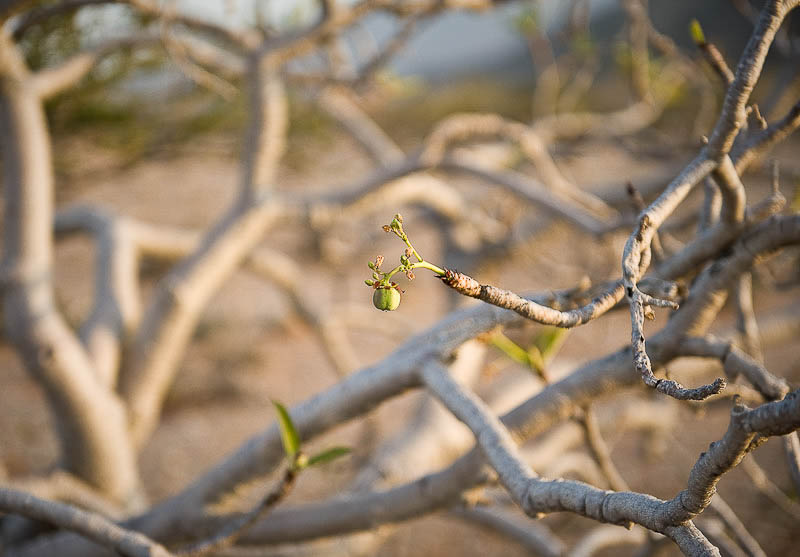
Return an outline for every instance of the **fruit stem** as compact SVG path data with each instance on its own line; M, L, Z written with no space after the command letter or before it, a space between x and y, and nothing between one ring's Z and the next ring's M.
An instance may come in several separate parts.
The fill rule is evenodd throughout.
M423 260L420 260L419 262L408 265L399 265L384 275L380 282L382 284L388 284L392 276L400 272L410 269L424 268L432 271L438 275L443 276L447 273L445 270L433 264Z
M438 275L443 276L446 274L445 270L435 265L420 259L420 262L411 265L411 269L418 268L424 268L432 271Z

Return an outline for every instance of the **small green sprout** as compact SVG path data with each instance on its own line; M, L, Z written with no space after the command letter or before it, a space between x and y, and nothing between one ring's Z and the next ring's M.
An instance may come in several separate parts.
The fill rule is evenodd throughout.
M706 39L702 27L700 23L697 19L692 19L689 28L690 34L694 43L699 46L702 46L706 44Z
M424 260L411 243L403 227L403 219L400 214L396 214L390 223L382 227L384 231L393 233L401 239L407 246L404 252L400 257L398 266L387 272L382 272L381 267L385 257L378 255L374 261L367 262L368 267L373 271L371 279L365 280L365 284L373 288L373 305L378 309L384 311L392 311L398 308L401 300L402 291L396 282L390 280L397 273L404 273L408 280L414 280L415 276L414 269L422 268L430 270L439 276L444 276L447 271Z
M554 327L544 327L534 338L532 344L527 350L519 345L499 331L488 337L488 342L503 353L509 358L518 363L529 368L546 382L549 382L547 367L560 349L569 333L569 329Z
M283 449L289 462L290 469L296 472L312 466L322 464L328 462L352 452L346 447L333 447L310 457L305 454L301 451L301 439L297 430L286 408L280 402L272 401L278 415L278 422Z

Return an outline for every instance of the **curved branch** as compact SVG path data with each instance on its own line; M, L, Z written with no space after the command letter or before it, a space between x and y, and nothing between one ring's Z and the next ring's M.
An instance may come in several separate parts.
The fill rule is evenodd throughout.
M85 230L94 236L96 252L93 306L80 331L81 339L90 355L102 383L109 388L115 385L120 363L122 344L126 337L133 333L140 318L142 305L138 279L139 257L136 235L136 225L126 219L107 214L96 208L84 206L75 206L56 213L55 230L57 234L65 234Z
M716 485L721 476L740 463L746 454L756 448L762 442L760 438L791 433L800 428L800 391L794 391L786 396L783 400L766 403L752 410L743 405L738 404L732 409L730 421L727 431L721 440L710 445L708 450L702 454L693 467L688 480L688 487L671 500L666 502L662 511L668 518L670 524L681 524L700 514L710 503L716 489Z
M432 361L421 369L421 377L427 387L461 420L473 431L479 447L509 493L528 515L534 517L543 512L569 511L603 522L625 525L635 522L655 531L669 536L689 555L715 554L716 549L699 535L690 536L688 519L679 523L670 521L663 509L663 503L654 497L632 492L617 493L603 490L580 482L568 480L545 480L540 478L524 463L510 434L498 418L494 416L477 396L461 388L440 364Z
M480 284L474 279L463 273L446 269L446 274L440 277L443 283L450 287L460 294L478 299L492 305L511 310L528 319L540 323L565 328L577 327L601 316L614 307L624 297L624 290L621 281L617 281L610 288L598 295L588 304L576 309L564 311L545 306L524 298L510 291L497 288L493 286Z
M127 557L171 557L172 555L167 549L138 532L128 530L117 525L98 514L84 511L70 505L38 498L32 495L15 490L0 487L0 511L21 516L54 525L62 529L74 532L103 546L110 548Z

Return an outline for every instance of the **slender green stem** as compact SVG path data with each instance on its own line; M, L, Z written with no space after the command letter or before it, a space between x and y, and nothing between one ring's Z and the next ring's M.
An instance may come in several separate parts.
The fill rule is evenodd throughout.
M394 275L403 270L404 266L403 265L399 265L387 273L384 273L384 275L380 282L384 284L387 284L389 280Z
M419 268L427 269L435 273L439 276L443 276L448 272L444 269L426 261L422 257L412 244L402 227L402 218L398 213L389 225L384 225L383 229L387 232L391 231L403 241L407 247L406 254L400 258L401 264L388 272L384 273L374 266L370 266L381 276L376 287L384 288L389 286L391 277L400 272L408 272L411 279L414 275L409 273L411 270ZM417 262L413 263L409 262L410 253L416 258ZM374 285L368 281L367 285Z
M419 262L424 262L424 260L413 246L408 238L407 234L401 229L395 232L400 238L407 246L411 250L412 254L416 257Z
M437 275L444 276L446 272L445 270L431 263L421 260L420 262L411 264L407 266L399 265L387 273L386 272L380 282L386 284L394 275L407 269L413 269L422 268L430 270L437 274Z
M412 269L419 268L424 268L432 271L438 275L443 276L447 273L445 270L435 265L430 263L423 260L419 260L421 262L412 264L411 267Z

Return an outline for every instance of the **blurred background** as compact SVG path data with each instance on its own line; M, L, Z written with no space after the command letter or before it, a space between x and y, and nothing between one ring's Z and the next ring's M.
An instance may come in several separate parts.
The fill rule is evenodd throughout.
M594 283L618 276L621 251L628 229L593 238L541 208L525 204L474 177L440 175L493 223L495 234L478 234L421 205L382 206L324 228L297 222L274 230L263 242L302 270L304 302L337 319L322 327L305 318L285 286L244 270L238 272L205 310L166 405L162 423L142 453L141 466L151 500L167 498L273 420L269 399L295 404L332 385L343 374L382 359L406 339L468 302L447 292L429 275L407 285L400 310L387 315L372 309L366 263L379 253L395 259L403 249L380 228L401 211L417 248L430 260L522 293L572 287L588 275ZM445 12L406 26L402 18L373 13L349 28L342 38L349 57L338 66L339 77L352 78L396 37L408 38L367 80L356 84L351 99L406 153L415 153L442 118L461 112L491 112L528 124L557 113L618 111L637 101L625 12L618 1L567 2L504 2L485 13ZM124 50L108 56L76 87L46 102L53 143L59 208L86 201L141 220L194 229L208 229L235 197L245 127L250 117L241 80L216 71L214 79L199 84L179 56L158 46ZM714 124L724 89L700 60L688 30L694 18L733 67L752 29L753 7L747 2L674 0L649 3L651 24L674 45L671 55L652 49L648 73L658 99L659 115L627 136L580 134L547 145L564 176L632 218L638 210L624 192L630 181L649 199L690 159ZM287 65L290 122L287 150L275 180L277 190L302 194L353 190L375 167L363 149L319 102L319 85L300 78L326 69L329 59L316 51ZM632 488L668 498L681 488L698 453L724 432L728 410L670 403L664 421L678 432L703 416L709 426L676 450L674 434L654 435L648 428L623 435L610 416L605 423L613 457ZM57 445L44 398L7 346L0 351L2 406L0 410L0 468L10 477L47 472L57 457ZM81 50L153 25L126 6L90 6L30 27L20 39L32 68L52 66ZM386 530L372 552L383 557L413 555L526 555L529 551L519 543L443 512ZM385 404L365 423L350 424L319 442L355 446L354 459L308 474L289 502L316 499L346 490L371 454L415 420L422 405L419 393ZM505 333L518 346L546 345L549 377L558 378L583 363L629 342L629 317L622 311L580 328L554 343L545 328L529 324ZM307 27L320 15L312 0L179 1L171 8L238 29L256 27L276 34ZM797 518L770 503L745 470L735 470L719 486L770 555L789 555L797 541ZM796 21L791 21L774 47L755 96L770 122L796 102L800 88ZM72 236L59 243L56 268L58 300L67 318L78 325L91 307L93 251L89 240ZM489 343L478 391L502 411L543 385L500 339ZM797 251L756 273L756 308L767 316L796 298ZM786 193L796 210L799 167L796 137L776 148ZM767 369L799 379L800 345L794 340L766 352ZM778 448L768 444L757 458L784 495L791 492ZM557 515L544 521L567 540L577 540L591 523L578 517ZM498 165L528 171L519 154L486 141L479 154ZM670 222L679 241L693 235L700 192ZM769 191L771 174L766 166L747 176L748 194L758 200ZM170 266L153 260L141 269L146 295ZM550 463L550 473L578 477L586 459L565 460ZM714 328L724 335L736 320L728 309ZM325 548L335 555L355 551L347 541L336 541ZM718 373L718 369L688 372L693 385ZM675 70L682 60L695 60L694 74ZM463 451L464 445L451 448L428 468ZM611 402L598 411L616 417ZM429 471L420 463L413 476Z

